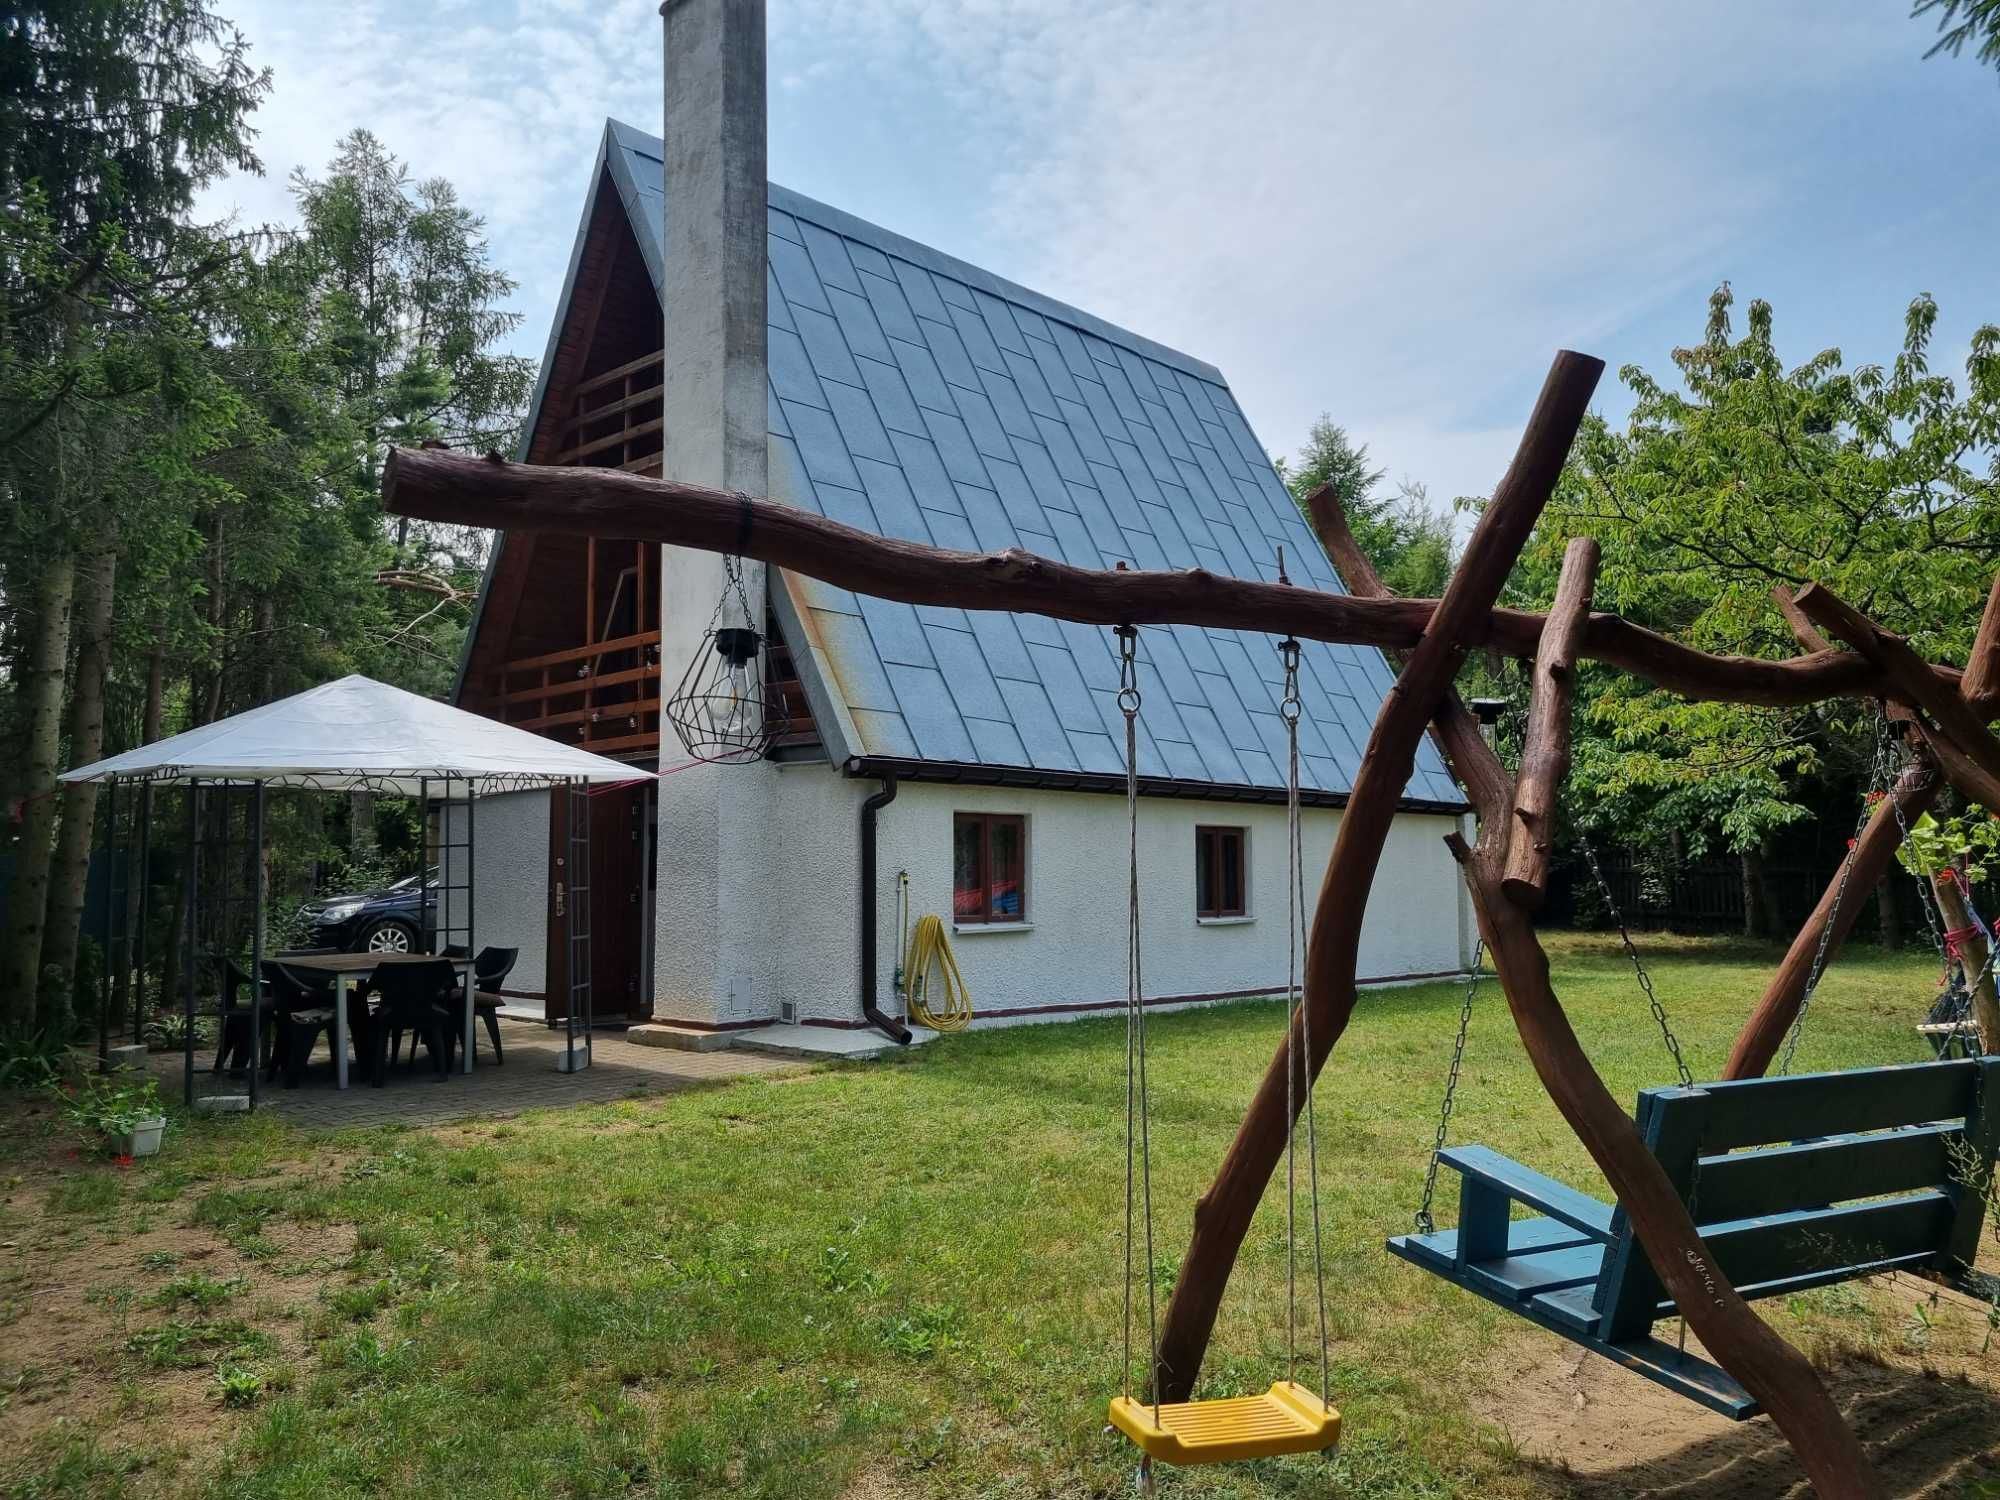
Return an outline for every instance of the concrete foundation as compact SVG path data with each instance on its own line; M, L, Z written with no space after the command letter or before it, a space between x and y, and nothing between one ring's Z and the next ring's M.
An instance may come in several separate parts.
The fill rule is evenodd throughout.
M814 1060L837 1059L867 1061L910 1050L936 1039L938 1034L923 1028L913 1028L913 1041L905 1048L874 1029L855 1029L789 1024L779 1024L736 1033L731 1044L738 1049L769 1055Z
M732 1033L728 1032L658 1023L647 1023L628 1027L624 1038L633 1044L691 1052L707 1052L725 1049L732 1044Z

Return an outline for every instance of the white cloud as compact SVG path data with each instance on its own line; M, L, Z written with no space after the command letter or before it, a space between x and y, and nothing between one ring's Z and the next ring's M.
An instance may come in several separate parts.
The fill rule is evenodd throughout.
M1564 345L1612 355L1601 399L1622 409L1614 368L1628 357L1663 367L1667 349L1620 344L1633 325L1672 306L1677 337L1698 328L1702 299L1746 246L1795 220L1801 257L1837 256L1852 248L1818 243L1809 224L1816 195L1855 191L1820 138L1870 107L1870 78L1918 69L1923 40L1899 11L1795 4L1353 6L1302 0L1076 5L1050 0L819 0L786 8L826 50L931 73L972 120L1007 122L996 148L985 238L1015 277L1221 365L1265 440L1289 449L1322 408L1368 440L1392 472L1425 479L1439 496L1490 487L1553 350ZM1940 99L1938 119L1879 122L1912 138L1965 122ZM1893 225L1899 184L1871 183ZM1925 80L1964 88L1965 77L1932 72Z
M774 148L781 179L1222 366L1264 440L1290 450L1323 408L1367 441L1393 474L1424 480L1439 498L1492 484L1553 349L1568 344L1611 358L1602 400L1620 408L1614 367L1626 358L1663 368L1669 340L1693 334L1709 287L1754 265L1800 351L1844 340L1875 354L1880 326L1929 272L1922 247L1999 234L2000 168L1938 150L1939 139L2000 138L2000 91L1972 64L1921 63L1925 32L1874 0L1563 4L1551 0L1400 7L1300 0L771 0ZM490 0L444 13L383 0L227 0L277 81L260 121L269 178L220 185L208 202L259 219L287 216L286 172L322 167L341 132L365 123L422 172L452 177L522 286L523 349L539 353L604 116L657 121L660 30L654 0ZM1789 316L1807 290L1882 286L1881 305ZM1938 185L1954 176L1963 188L1972 219ZM1862 181L1851 164L1872 149L1879 165ZM792 176L805 138L821 152Z
M531 315L520 346L539 355L587 184L586 172L608 113L650 121L658 115L657 4L646 0L580 8L576 21L563 25L543 6L456 8L444 14L388 0L303 4L290 0L232 0L223 7L253 43L253 62L273 68L273 94L255 118L266 176L232 178L209 189L201 206L212 215L235 213L248 222L289 220L293 209L286 179L295 167L317 174L331 157L338 138L358 125L372 130L420 176L445 175L486 222L498 259L521 283L518 304Z

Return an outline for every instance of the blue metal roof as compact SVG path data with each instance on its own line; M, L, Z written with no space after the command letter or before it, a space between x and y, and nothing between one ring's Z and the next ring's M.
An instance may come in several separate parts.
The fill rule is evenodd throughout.
M1293 578L1333 592L1342 586L1216 368L773 184L769 196L770 489L774 497L873 532L970 551L1019 547L1082 567L1191 568L1275 582L1280 545ZM906 606L795 577L792 596L821 645L861 755L1111 775L1123 771L1116 645L1110 630L1031 615ZM1266 789L1284 786L1278 637L1187 626L1143 626L1140 775ZM1309 789L1346 792L1392 675L1378 650L1307 641L1303 654L1302 780ZM604 155L657 286L661 284L661 148L659 139L611 121ZM1462 805L1462 795L1427 742L1405 793L1412 799Z

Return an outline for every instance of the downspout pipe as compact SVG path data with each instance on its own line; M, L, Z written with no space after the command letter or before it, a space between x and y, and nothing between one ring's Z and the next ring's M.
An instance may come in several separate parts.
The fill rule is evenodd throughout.
M896 798L898 786L894 774L884 774L881 781L881 789L863 800L860 812L860 951L861 1011L866 1020L900 1045L909 1045L913 1038L908 1028L879 1009L877 1002L878 987L877 856L878 813Z

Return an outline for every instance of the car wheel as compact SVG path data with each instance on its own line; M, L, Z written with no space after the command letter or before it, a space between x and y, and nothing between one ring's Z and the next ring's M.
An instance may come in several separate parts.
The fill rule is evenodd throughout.
M406 954L414 951L416 931L406 923L393 920L383 920L373 925L365 932L362 945L366 952Z

